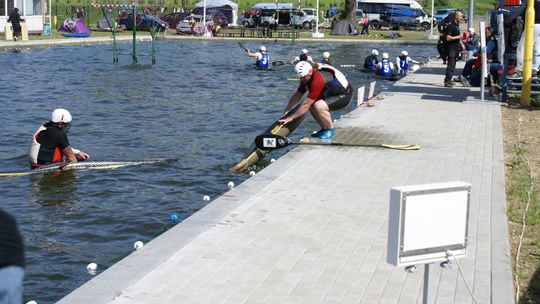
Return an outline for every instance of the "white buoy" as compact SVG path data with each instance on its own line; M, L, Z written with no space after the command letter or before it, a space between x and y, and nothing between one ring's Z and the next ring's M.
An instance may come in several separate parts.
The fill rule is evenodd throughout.
M144 245L145 244L141 241L136 241L133 246L135 250L136 249L137 250L143 247Z
M97 264L95 263L89 263L87 266L87 270L90 271L96 271L97 269Z
M251 176L253 176L257 173L254 171L250 171L249 174Z
M27 302L25 303L27 304L38 304L36 301L32 300Z
M274 163L276 161L273 157L270 161L272 163Z
M228 187L232 189L233 187L234 189L235 184L234 186L234 182L230 181L228 184Z
M206 201L210 201L210 196L206 195L204 197L203 195L203 200Z

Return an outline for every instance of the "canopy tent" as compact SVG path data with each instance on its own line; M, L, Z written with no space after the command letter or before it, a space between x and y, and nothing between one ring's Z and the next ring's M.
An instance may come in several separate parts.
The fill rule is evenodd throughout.
M347 20L341 20L335 24L332 30L331 35L357 35L358 33L355 26L351 21Z
M195 4L195 8L203 8L206 1L206 8L218 9L221 12L228 18L229 24L236 25L238 17L238 4L235 3L228 0L209 0L205 1L201 1Z

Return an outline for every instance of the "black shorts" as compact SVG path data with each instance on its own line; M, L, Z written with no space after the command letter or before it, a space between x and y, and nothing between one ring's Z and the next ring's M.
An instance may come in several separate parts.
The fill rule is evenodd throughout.
M325 102L326 102L328 106L330 111L334 111L342 109L349 105L352 99L352 95L353 91L352 87L349 83L349 85L343 94L333 96L329 96L325 98Z

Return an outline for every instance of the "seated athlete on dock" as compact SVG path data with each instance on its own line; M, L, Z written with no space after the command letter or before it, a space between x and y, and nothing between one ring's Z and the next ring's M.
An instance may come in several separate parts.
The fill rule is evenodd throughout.
M43 125L34 133L28 154L28 158L31 165L34 168L50 163L63 161L64 159L71 163L75 163L81 160L87 160L91 157L85 152L72 148L68 140L67 134L70 128L72 119L70 112L64 109L55 109L51 115L51 120Z

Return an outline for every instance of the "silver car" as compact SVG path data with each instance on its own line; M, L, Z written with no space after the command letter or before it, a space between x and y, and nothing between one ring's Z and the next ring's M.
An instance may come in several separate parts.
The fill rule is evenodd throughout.
M194 15L192 16L188 16L176 26L176 34L187 34L200 35L204 34L204 28L202 23L203 21L203 15ZM211 32L214 27L214 21L211 15L206 15L206 21L205 25L207 30ZM192 30L190 23L189 22L193 16L195 20L195 24Z

